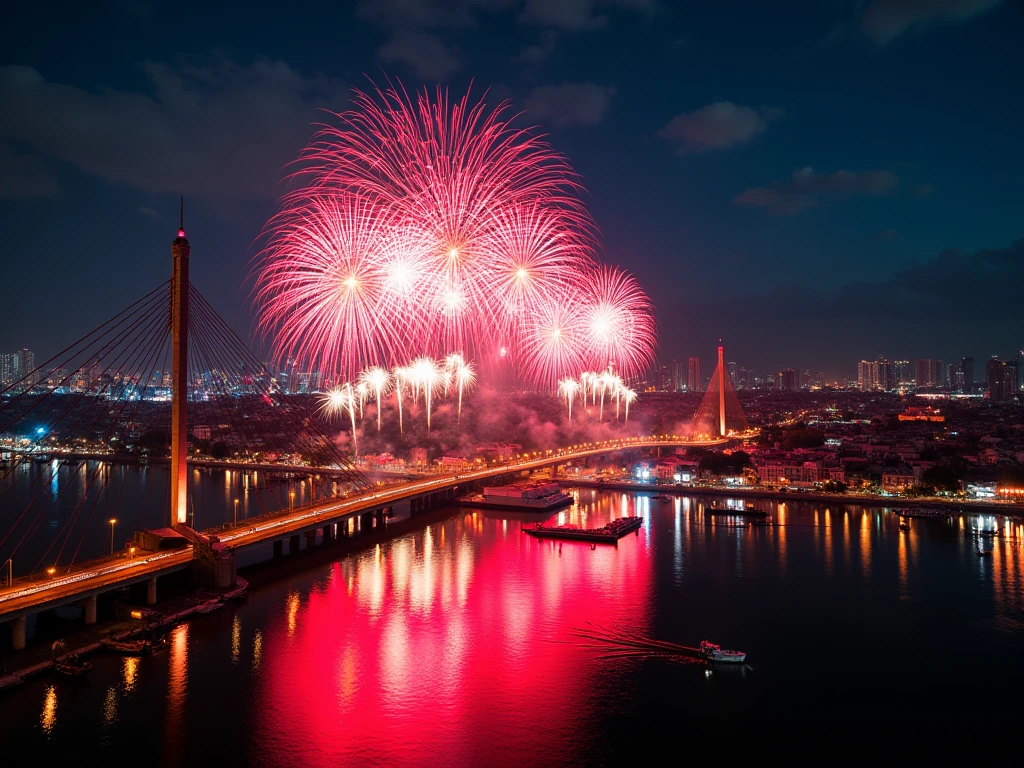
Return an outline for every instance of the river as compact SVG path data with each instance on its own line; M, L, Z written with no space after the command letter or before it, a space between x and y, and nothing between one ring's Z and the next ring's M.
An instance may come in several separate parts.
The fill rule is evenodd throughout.
M909 533L885 510L793 502L757 502L781 524L775 527L732 528L703 514L705 500L584 489L557 520L593 527L621 515L641 514L646 525L614 546L533 539L520 533L527 515L451 508L431 515L409 532L335 560L315 559L257 570L247 599L173 628L167 649L146 659L94 656L95 668L82 683L42 676L0 694L0 725L7 755L15 744L23 762L46 765L61 761L288 766L360 764L407 766L639 764L660 754L674 764L709 753L715 762L776 756L810 762L841 762L858 754L876 760L996 756L1015 738L1020 683L1024 677L1024 525L992 516L912 521ZM648 639L693 647L704 638L748 652L745 665L713 668L681 651L656 654L639 647ZM236 498L221 476L210 475L210 494ZM998 528L1003 536L977 538L973 529Z

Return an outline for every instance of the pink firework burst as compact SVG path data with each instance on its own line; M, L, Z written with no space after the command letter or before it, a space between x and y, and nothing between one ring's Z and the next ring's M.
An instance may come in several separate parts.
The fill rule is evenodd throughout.
M619 268L603 265L592 271L585 290L583 322L587 339L587 347L594 369L601 370L611 366L624 377L639 376L653 362L657 341L656 329L650 301L635 278Z

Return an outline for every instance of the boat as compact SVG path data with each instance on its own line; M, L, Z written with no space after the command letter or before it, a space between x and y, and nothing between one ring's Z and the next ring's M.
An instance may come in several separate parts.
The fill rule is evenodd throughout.
M118 640L111 638L100 640L104 648L117 652L132 655L139 655L149 653L152 649L153 645L152 641L144 639L128 640Z
M75 653L70 653L54 661L53 669L58 673L69 676L79 676L85 674L93 668L90 662L81 660L79 656Z
M219 600L211 600L200 605L196 610L198 613L207 614L222 607L225 604Z
M705 508L705 514L709 516L733 516L760 519L768 518L767 512L756 508L735 509Z
M993 554L991 550L978 550L976 554L980 557L989 557Z
M539 524L529 528L522 528L523 532L539 538L553 538L599 542L616 543L618 539L635 530L638 534L644 518L637 516L617 518L601 528L589 529L584 529L572 524L559 526L551 526Z
M481 494L473 494L455 499L455 503L462 506L499 508L541 512L572 504L574 498L562 490L558 483L547 481L535 481L523 483L516 483L500 486L486 486Z
M672 497L666 494L662 493L654 497L655 500L662 502L668 502L672 501Z
M898 527L902 531L908 532L910 531L910 527L909 523L905 522L900 522Z
M982 530L976 529L975 531L976 535L983 537L997 537L1001 535L1001 532L997 529L986 529Z
M702 655L711 662L732 663L741 663L745 661L746 656L745 652L721 649L719 645L705 640L700 643L699 649Z

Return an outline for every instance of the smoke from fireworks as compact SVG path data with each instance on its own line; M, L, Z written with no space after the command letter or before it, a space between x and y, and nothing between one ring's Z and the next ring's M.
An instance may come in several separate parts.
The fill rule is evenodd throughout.
M492 109L465 96L452 102L443 89L412 95L390 81L387 88L355 93L353 110L336 115L337 123L320 130L302 154L301 185L284 196L280 212L267 224L267 241L255 268L255 298L260 331L274 341L275 356L303 360L334 384L354 380L365 366L394 371L393 384L400 410L404 386L416 398L423 387L428 413L436 384L427 385L423 370L401 372L395 366L419 353L442 359L454 353L481 360L506 349L523 383L552 390L560 380L586 369L604 371L610 366L621 377L640 375L653 359L657 335L650 302L634 278L619 269L597 264L595 227L579 196L580 182L565 159L534 132L513 127L506 102ZM379 387L369 380L357 395L360 407L370 395L379 401L388 385L383 378ZM461 394L474 378L470 372L445 372Z

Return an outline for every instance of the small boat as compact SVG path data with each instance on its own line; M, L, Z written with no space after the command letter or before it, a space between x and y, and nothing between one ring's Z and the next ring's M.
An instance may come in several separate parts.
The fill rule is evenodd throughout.
M148 653L152 650L153 642L145 639L129 640L116 640L112 638L101 640L101 643L106 649L130 655L139 655Z
M908 523L904 522L900 522L899 524L899 528L901 531L908 532L910 531L910 526Z
M988 557L992 556L992 551L990 550L978 550L976 554L980 557Z
M699 648L702 655L710 661L714 662L729 663L741 663L745 661L746 656L745 652L721 649L719 645L706 641L701 641Z
M669 495L665 494L661 494L654 496L655 500L662 502L669 502L673 499Z
M70 653L58 660L54 660L54 670L61 674L69 676L79 676L85 674L93 668L90 662L81 660L79 656L74 653Z
M1001 535L1000 530L996 529L989 529L979 530L975 530L976 535L983 537L996 537Z

